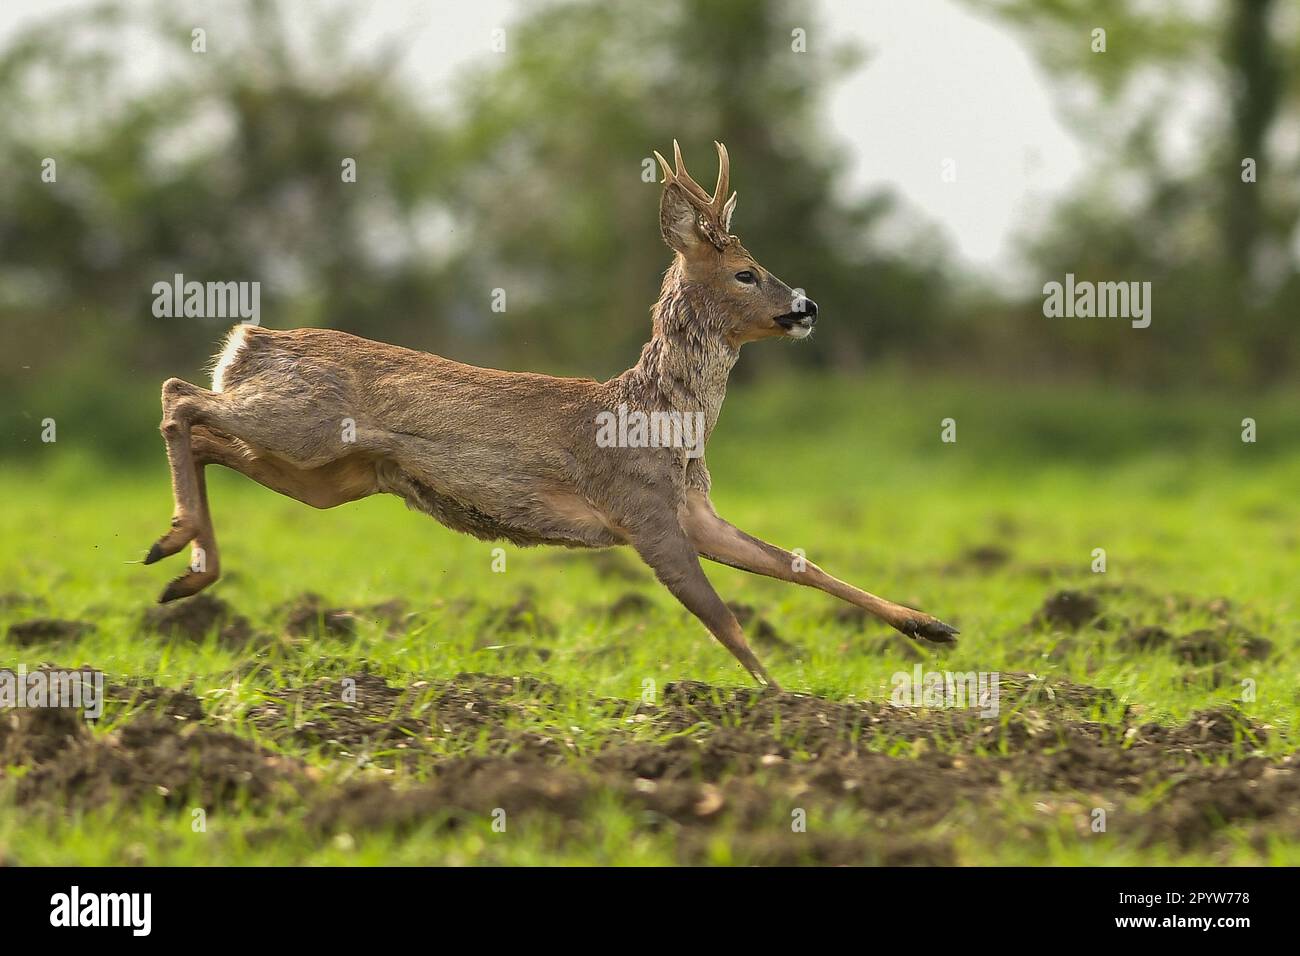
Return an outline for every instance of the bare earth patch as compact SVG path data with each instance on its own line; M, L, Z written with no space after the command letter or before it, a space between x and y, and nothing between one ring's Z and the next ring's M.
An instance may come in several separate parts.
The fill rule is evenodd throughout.
M239 715L260 743L239 732L240 722L217 725L188 687L164 688L142 679L120 679L107 687L108 729L95 729L72 710L0 711L0 791L27 811L59 815L85 807L153 803L170 810L200 807L217 814L250 805L295 808L307 828L323 837L366 831L480 825L502 810L518 825L559 825L557 840L589 841L593 806L622 806L648 831L671 833L681 862L715 861L720 840L732 860L761 863L954 863L962 833L1021 840L1073 828L1081 838L1213 852L1243 838L1261 847L1268 836L1300 837L1300 755L1264 757L1274 731L1230 705L1203 711L1173 726L1148 720L1106 688L1028 674L1001 674L999 715L990 719L971 709L893 707L887 700L840 700L683 681L667 684L654 703L589 697L534 677L463 673L451 679L393 682L373 673L357 672L264 691L263 700ZM1229 605L1205 605L1215 625L1180 636L1156 625L1113 631L1107 638L1130 652L1174 655L1192 667L1268 658L1273 645L1234 623ZM288 630L301 635L350 637L362 616L386 627L407 619L398 601L349 612L308 594L285 610ZM191 640L251 633L246 621L217 599L197 600L146 619L154 634ZM1104 590L1050 595L1029 627L1068 635L1106 622ZM554 632L527 597L491 613L484 639L529 645ZM817 821L848 814L859 830L818 833ZM1100 807L1112 821L1105 834L1090 834L1090 821ZM768 626L772 651L800 654ZM646 608L624 598L616 616L633 617ZM754 608L736 606L755 631L764 620ZM803 815L807 833L791 824Z

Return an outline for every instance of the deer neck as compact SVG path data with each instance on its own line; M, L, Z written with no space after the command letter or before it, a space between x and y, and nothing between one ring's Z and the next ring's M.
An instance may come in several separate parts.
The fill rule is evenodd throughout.
M671 269L660 299L653 309L653 335L642 351L640 360L625 376L639 396L654 405L685 413L701 412L704 417L706 439L712 431L724 401L729 375L738 357L738 349L727 341L720 317L701 296L694 296L676 280Z

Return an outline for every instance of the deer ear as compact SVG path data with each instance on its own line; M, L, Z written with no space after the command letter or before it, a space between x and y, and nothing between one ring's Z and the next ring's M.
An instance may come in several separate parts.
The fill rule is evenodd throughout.
M703 239L697 228L698 213L695 207L689 200L683 188L675 182L669 182L665 187L661 200L660 217L661 233L666 244L674 250L687 255L700 246Z

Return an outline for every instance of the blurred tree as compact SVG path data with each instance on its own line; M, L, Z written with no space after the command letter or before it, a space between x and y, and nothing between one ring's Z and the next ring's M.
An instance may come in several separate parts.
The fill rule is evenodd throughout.
M346 41L357 13L317 14L290 38L276 3L250 0L223 10L222 30L195 53L191 34L199 8L183 3L127 4L112 0L31 26L0 52L0 164L11 173L0 184L0 323L13 346L1 360L0 400L30 417L39 404L107 422L123 393L134 403L165 373L194 373L230 323L224 319L159 319L152 314L153 286L179 273L192 280L261 282L261 319L270 326L327 325L483 363L610 375L634 361L668 255L657 234L658 179L649 152L679 137L701 181L714 174L714 138L730 144L741 198L735 227L760 259L821 302L833 348L797 350L778 359L843 362L924 345L948 310L944 250L924 235L885 253L872 232L893 209L887 195L845 200L836 188L846 160L822 127L819 112L826 86L859 58L818 26L804 0L682 0L622 6L571 0L532 7L511 28L500 60L463 78L452 111L434 116L396 74L400 45L358 54ZM343 159L357 161L357 183L342 181ZM57 161L57 181L39 179L46 157ZM149 76L134 69L148 49Z
M741 374L797 363L855 366L897 356L931 369L945 359L984 371L1102 373L1118 379L1273 380L1294 371L1300 341L1290 332L1299 286L1300 150L1293 133L1300 115L1300 18L1277 0L1230 0L1184 7L1097 0L999 0L990 9L1024 34L1062 84L1064 104L1098 157L1090 176L1025 247L1044 282L1071 270L1082 278L1152 280L1157 309L1152 328L1116 339L1114 327L1044 322L1036 289L1012 303L970 283L932 232L911 228L889 194L848 195L846 157L824 125L825 92L862 58L816 19L812 0L668 0L650 5L557 0L530 6L507 28L502 54L460 77L450 110L434 112L398 73L403 41L362 54L348 40L359 13L341 5L287 30L278 4L248 0L223 10L223 29L201 55L190 50L195 7L185 3L112 1L32 26L0 50L0 210L0 398L8 435L32 441L31 419L63 410L106 430L104 443L125 450L156 440L135 411L167 373L194 373L228 322L152 316L153 284L173 277L262 282L262 320L271 326L327 325L487 364L607 377L635 360L668 255L657 234L658 176L650 155L678 138L697 179L712 181L715 138L729 144L739 205L734 228L762 263L821 303L820 347L753 350ZM1166 117L1191 91L1208 94L1203 146L1190 162L1171 155ZM1107 28L1107 53L1091 52L1091 30ZM1258 161L1258 183L1242 182L1242 159ZM44 159L57 161L57 182L40 180ZM340 176L343 159L357 160L357 183ZM145 48L152 62L143 82L136 68Z
M0 180L0 202L9 213L0 223L0 307L22 308L34 350L44 341L62 350L71 342L121 343L148 366L204 354L228 320L160 320L152 315L153 284L181 273L199 280L262 281L262 318L274 325L319 324L376 329L375 317L413 317L438 311L439 279L415 238L422 204L437 198L439 178L424 158L437 149L438 131L392 80L390 49L362 62L339 52L340 21L322 20L310 38L319 57L314 68L295 59L274 3L248 2L243 36L224 36L201 54L190 52L192 19L159 4L146 15L117 4L100 5L91 15L47 22L28 31L0 57L0 93L11 107L0 120L0 163L15 173ZM160 74L139 90L131 83L126 38L141 30L160 52ZM57 182L39 180L44 156L57 162ZM358 183L343 182L343 159L358 160Z
M1028 238L1027 251L1048 279L1072 270L1079 278L1152 280L1156 313L1152 327L1115 348L1112 328L1052 324L1049 335L1062 335L1074 348L1071 358L1124 379L1278 381L1294 375L1300 351L1293 329L1300 284L1300 147L1287 132L1300 123L1300 73L1287 67L1300 62L1300 20L1294 8L1271 0L1220 0L1206 4L1136 4L1122 0L996 0L991 9L1020 31L1046 68L1059 78L1066 112L1098 159L1078 193L1058 206L1046 231ZM1190 158L1177 155L1171 123L1199 122L1197 145ZM1105 52L1098 51L1094 30L1105 30ZM1243 175L1252 160L1255 178Z
M428 346L445 307L447 276L439 269L426 226L446 182L433 162L442 133L393 76L394 49L378 49L367 59L343 49L348 20L324 17L308 25L309 62L295 52L275 4L249 0L200 54L192 49L193 11L160 2L146 7L111 2L35 24L0 52L0 166L9 171L0 185L0 322L8 348L0 358L0 400L4 401L8 436L32 442L31 418L51 414L82 423L83 433L103 429L103 445L130 450L155 440L136 414L141 389L152 393L164 374L194 374L232 322L228 318L155 318L153 285L179 273L192 280L261 282L261 321L272 326L327 325ZM151 74L142 84L131 60L149 49ZM357 182L344 182L343 161L356 159ZM54 160L55 181L41 179L46 158Z
M468 287L483 297L491 287L510 290L508 310L499 317L519 365L541 356L603 376L632 363L648 332L648 312L670 258L658 232L659 178L651 149L667 153L677 137L694 178L711 187L716 173L715 139L728 145L739 202L733 227L760 262L819 301L834 348L798 350L796 361L858 363L864 355L918 347L931 338L946 307L944 250L929 239L885 253L874 231L893 207L886 195L846 200L839 189L847 159L824 128L820 111L827 86L860 60L857 52L820 27L808 3L767 0L678 0L649 4L552 3L512 27L501 65L470 75L460 89L462 124L454 141L465 176L452 200L457 219L469 230L462 257ZM754 354L741 367L757 367L764 357Z

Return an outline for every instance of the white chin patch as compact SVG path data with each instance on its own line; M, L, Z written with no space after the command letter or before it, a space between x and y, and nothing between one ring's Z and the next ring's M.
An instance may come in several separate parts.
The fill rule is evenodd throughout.
M786 333L787 337L792 337L798 339L802 339L808 337L812 331L812 326L793 325Z

